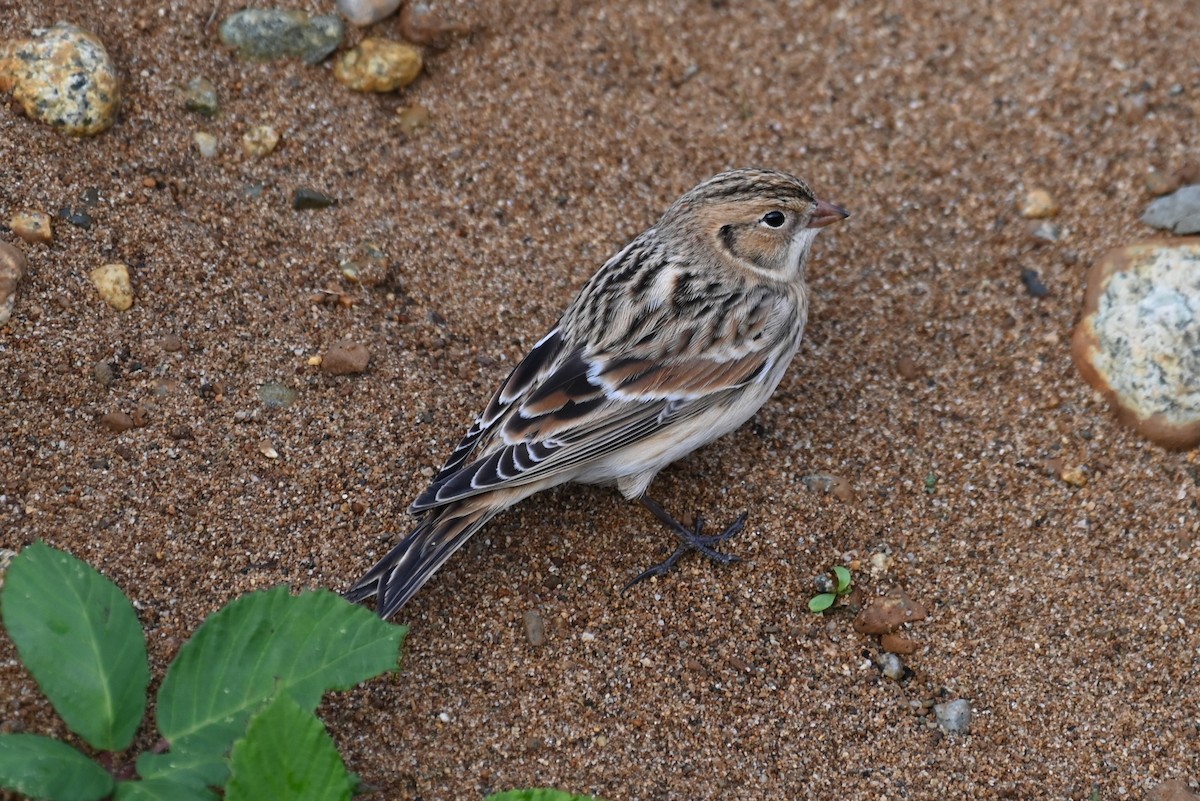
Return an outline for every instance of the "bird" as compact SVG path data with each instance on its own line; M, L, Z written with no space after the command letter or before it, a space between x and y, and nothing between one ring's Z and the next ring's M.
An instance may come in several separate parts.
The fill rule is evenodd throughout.
M584 285L554 326L510 372L427 487L408 508L418 518L415 527L343 594L357 604L375 596L376 613L385 620L404 606L456 550L495 515L534 494L566 482L614 486L626 499L639 501L680 540L672 556L635 577L628 585L667 572L684 553L694 551L723 564L739 559L716 548L744 528L746 512L718 534L704 535L704 519L697 515L688 529L646 493L662 468L742 425L769 399L799 348L809 311L805 274L814 238L825 227L850 216L844 208L816 198L807 183L782 171L738 168L715 175L686 192L650 227L610 257Z

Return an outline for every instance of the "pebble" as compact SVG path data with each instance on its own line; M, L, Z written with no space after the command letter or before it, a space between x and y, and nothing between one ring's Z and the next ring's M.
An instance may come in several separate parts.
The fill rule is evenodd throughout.
M888 633L881 635L880 644L883 650L891 653L903 655L909 655L916 652L920 644L898 633Z
M17 211L10 219L9 226L13 232L28 244L50 244L53 238L52 225L52 219L49 214L37 211Z
M258 391L259 398L267 408L279 409L288 408L297 400L298 394L294 389L278 383L266 383L259 386Z
M370 355L366 346L344 338L332 344L322 359L321 368L325 373L332 375L345 375L362 373L368 366Z
M1200 240L1138 242L1109 252L1094 264L1088 275L1082 317L1073 334L1072 356L1083 378L1106 397L1121 421L1152 441L1169 449L1187 449L1200 444L1200 317Z
M1152 201L1142 215L1142 221L1153 227L1171 231L1176 234L1183 235L1200 233L1200 185L1189 185L1170 194Z
M207 159L213 158L216 154L218 145L218 141L216 137L208 132L198 131L193 134L193 141L201 157Z
M134 422L131 416L125 412L117 411L105 414L100 419L100 424L105 428L114 433L121 433L129 430L134 427Z
M1158 171L1153 171L1148 173L1145 179L1145 187L1147 192L1152 196L1157 197L1169 194L1177 190L1181 183L1176 175Z
M401 10L399 22L402 35L409 41L439 50L447 48L454 39L471 33L471 27L446 23L430 3L423 0L409 0Z
M120 88L116 69L100 40L93 34L75 25L59 22L49 28L34 30L30 39L11 42L0 48L0 93L11 91L13 99L20 103L27 116L50 125L70 135L91 136L107 130L115 121L120 103Z
M523 620L526 636L528 641L531 645L536 647L544 645L546 640L545 635L545 627L543 618L536 610L528 610L523 615Z
M247 156L254 158L262 158L273 152L280 141L280 135L272 126L263 124L252 127L242 137L242 149Z
M901 356L896 365L896 370L900 377L907 381L913 381L921 375L921 368L915 360L907 356Z
M399 7L403 0L337 0L337 9L351 24L360 27L368 26L380 21L394 13Z
M278 9L247 9L228 15L220 25L219 36L222 43L236 49L238 58L255 61L267 61L298 56L307 64L319 64L341 44L345 31L343 21L337 15L324 15L311 18L302 11Z
M1059 213L1059 206L1049 192L1043 189L1032 189L1023 196L1019 205L1019 211L1023 217L1037 219L1052 217Z
M297 189L293 197L292 206L294 210L301 210L322 209L330 206L336 204L336 199L316 190L304 187Z
M1025 268L1021 270L1020 276L1027 292L1032 297L1039 298L1047 296L1049 291L1040 278L1038 271L1030 268Z
M895 632L902 624L922 620L928 616L924 606L911 598L902 590L895 590L886 595L874 599L858 613L853 624L855 631L864 634L883 634Z
M1061 241L1064 237L1066 232L1062 226L1056 223L1046 220L1030 220L1027 224L1026 232L1031 239L1041 242L1056 242Z
M337 80L354 91L379 93L395 91L412 83L421 71L423 64L420 51L411 45L379 38L366 38L360 44L343 55L334 66L334 75Z
M203 77L194 77L188 83L182 93L185 108L209 118L213 117L219 112L219 100L216 87L212 82Z
M908 670L899 656L893 653L882 653L877 656L876 662L884 676L895 681L901 681L906 675Z
M126 311L133 305L133 294L128 267L121 263L112 263L93 269L89 275L91 281L95 285L101 296L110 306L118 311Z
M90 230L94 223L93 218L84 210L76 210L65 207L58 210L58 216L65 221L74 226L86 230Z
M182 351L184 346L181 338L174 334L169 334L164 336L161 342L161 346L164 352L173 353Z
M410 135L419 129L428 126L432 117L428 109L419 105L408 106L397 110L397 120L402 131L405 135Z
M105 360L100 360L93 364L92 371L93 377L98 384L105 388L109 388L116 378L115 371L111 363Z
M0 242L0 326L7 324L14 309L18 285L25 273L27 265L27 260L24 254L16 247L6 243Z
M964 699L957 699L947 702L935 704L933 708L938 725L945 731L949 733L968 733L972 717L972 710L971 703Z

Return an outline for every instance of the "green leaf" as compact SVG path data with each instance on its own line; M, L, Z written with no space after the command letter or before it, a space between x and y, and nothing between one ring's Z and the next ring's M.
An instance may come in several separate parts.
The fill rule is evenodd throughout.
M301 708L286 694L282 694L249 721L245 737L234 743L231 759L231 777L226 788L225 801L259 801L264 798L282 801L348 801L352 795L350 778L332 739L320 721L311 712Z
M851 584L851 573L846 567L840 566L836 566L832 568L836 578L837 587L836 595L840 596L845 594L849 591Z
M158 695L157 723L171 750L165 755L144 754L138 761L140 776L173 776L179 770L208 785L223 785L228 769L223 761L234 741L246 731L247 720L274 696L286 692L304 711L313 711L324 692L345 688L395 668L407 628L384 622L371 612L327 591L306 592L292 597L284 586L242 596L208 618L181 650L167 672Z
M543 788L529 789L511 790L488 796L484 801L601 801L603 800L592 796L575 795L560 790Z
M157 778L146 780L121 782L117 784L114 801L220 801L219 796L202 785L198 787L192 783L173 780L169 778Z
M812 597L808 603L808 608L815 613L820 613L828 609L833 605L837 598L836 593L822 593Z
M32 734L0 734L0 787L18 792L26 796L54 801L98 801L111 793L114 781L107 771L74 748L55 739Z
M65 723L97 750L122 751L130 745L145 712L149 673L145 640L133 607L117 586L75 557L37 542L24 549L9 567L2 596L3 622L17 648L21 659Z

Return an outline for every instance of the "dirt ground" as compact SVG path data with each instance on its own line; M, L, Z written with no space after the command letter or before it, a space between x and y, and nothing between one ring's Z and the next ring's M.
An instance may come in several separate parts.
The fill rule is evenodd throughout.
M11 322L0 332L0 546L43 539L94 564L137 601L157 676L200 620L240 593L277 584L344 589L406 530L406 509L512 363L543 335L590 273L693 184L729 166L766 166L796 173L854 216L819 237L810 271L813 305L806 342L774 399L744 428L663 473L651 489L669 510L722 523L750 509L749 527L729 547L747 561L727 568L688 558L677 573L621 594L624 582L674 547L650 515L610 490L564 486L497 518L397 616L412 627L402 671L327 699L320 711L351 767L388 799L469 799L521 785L556 786L609 799L1136 799L1167 778L1200 782L1200 473L1196 453L1168 453L1123 430L1074 370L1067 352L1089 265L1107 250L1153 234L1139 221L1150 171L1172 172L1200 161L1200 75L1192 0L1092 0L1060 9L1032 0L986 2L435 2L439 15L476 32L428 58L424 76L398 95L350 93L325 65L241 63L216 41L218 19L239 7L227 1L0 0L0 39L64 18L97 32L120 67L126 96L117 125L98 137L76 141L0 107L0 223L20 208L86 210L90 230L57 219L52 246L19 245L30 261ZM850 610L817 618L806 609L815 578L835 564L850 564L865 598L902 587L931 613L906 633L921 644L901 682L880 675L877 638L855 633ZM65 731L0 636L0 730ZM123 314L102 303L87 272L113 260L131 266L136 302ZM1061 205L1059 241L1033 238L1016 204L1033 187L1047 189ZM359 376L331 377L309 361L347 335L370 348L370 368ZM222 111L210 120L184 109L178 89L200 75L217 85ZM970 734L946 734L931 723L930 704L958 697L974 706ZM369 241L388 254L372 287L346 281L340 267ZM277 151L258 161L241 155L241 134L264 122L283 134ZM293 211L291 197L302 186L338 198L330 209ZM415 103L429 110L429 125L406 135L395 112ZM114 410L138 415L145 425L114 435L97 418ZM275 382L298 393L288 408L269 408L259 388ZM522 617L533 610L546 621L546 644L530 645ZM204 160L191 141L196 130L218 137L218 156ZM823 493L818 475L841 477L854 492ZM1049 293L1034 298L1020 272L1035 269ZM869 557L888 548L895 561L872 576ZM396 17L368 32L399 38ZM292 6L328 13L326 0Z

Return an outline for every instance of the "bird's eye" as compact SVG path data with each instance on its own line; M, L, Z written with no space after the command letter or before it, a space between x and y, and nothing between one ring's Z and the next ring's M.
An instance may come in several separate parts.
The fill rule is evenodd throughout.
M772 228L779 228L785 223L786 219L785 214L777 210L769 212L762 217L761 222Z

